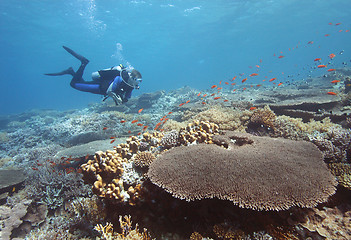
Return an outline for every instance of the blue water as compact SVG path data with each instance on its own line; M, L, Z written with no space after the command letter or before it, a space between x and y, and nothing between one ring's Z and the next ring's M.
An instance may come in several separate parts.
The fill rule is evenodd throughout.
M140 90L134 91L134 95L160 90L170 90L187 85L199 89L204 89L222 80L227 80L240 73L250 74L255 70L248 67L260 65L260 76L274 77L282 72L286 74L319 75L323 74L319 68L311 73L303 69L314 65L313 58L321 57L327 63L330 52L338 55L332 62L335 67L341 66L342 62L350 60L350 46L351 32L344 31L351 28L351 0L316 0L312 1L290 0L215 0L211 1L169 0L132 1L112 0L73 0L69 1L37 0L0 0L0 33L1 63L0 114L17 113L33 109L56 109L60 110L86 107L89 103L101 101L101 97L72 89L69 85L70 76L48 77L42 73L60 71L71 66L76 70L80 63L62 49L61 45L66 45L88 58L90 62L85 72L84 79L90 79L91 72L121 63L130 64L143 74L143 82ZM286 56L281 59L273 57L273 53ZM298 49L288 50L293 48L298 45ZM257 83L263 79L256 78ZM339 27L334 25L340 21ZM343 55L338 54L343 49ZM306 43L314 40L313 44Z

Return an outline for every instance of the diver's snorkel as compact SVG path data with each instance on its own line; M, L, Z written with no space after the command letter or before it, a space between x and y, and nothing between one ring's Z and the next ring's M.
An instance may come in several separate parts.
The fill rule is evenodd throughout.
M140 78L135 78L131 73L126 71L127 70L123 70L121 73L121 76L124 83L129 86L135 89L139 89L140 88L139 85L142 81L142 79Z

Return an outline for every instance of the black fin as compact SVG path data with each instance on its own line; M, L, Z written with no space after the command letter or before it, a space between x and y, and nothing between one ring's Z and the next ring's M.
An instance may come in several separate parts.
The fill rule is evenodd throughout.
M72 67L69 68L63 71L56 73L47 73L43 75L52 76L59 76L68 74L74 76L75 73Z
M65 46L62 47L69 53L76 58L82 62L80 63L88 64L89 62L89 60L75 52L71 49Z

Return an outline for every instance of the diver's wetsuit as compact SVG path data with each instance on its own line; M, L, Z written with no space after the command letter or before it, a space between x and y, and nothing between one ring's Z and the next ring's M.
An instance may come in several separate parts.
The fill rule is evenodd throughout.
M70 83L71 87L80 91L88 92L102 95L106 96L107 90L113 81L112 88L112 92L113 92L120 96L123 102L127 102L131 97L133 88L124 81L120 75L122 75L125 79L129 78L128 73L124 70L121 72L117 70L99 70L100 77L101 75L100 80L96 81L85 81L82 77L86 65L83 61L82 64L74 75Z

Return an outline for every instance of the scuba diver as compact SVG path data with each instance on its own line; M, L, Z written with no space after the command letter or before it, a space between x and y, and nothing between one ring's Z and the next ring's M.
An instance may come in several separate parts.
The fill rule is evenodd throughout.
M109 96L113 99L116 105L119 105L128 101L134 89L139 89L139 85L142 81L142 77L139 71L132 69L127 69L121 64L117 66L106 69L101 70L92 73L92 81L86 81L82 78L84 70L86 66L89 62L89 60L73 51L73 50L65 46L62 46L65 50L76 58L82 62L78 70L75 73L72 67L70 67L62 72L54 73L48 73L44 75L51 76L72 75L73 77L70 83L71 87L80 91L88 92L96 94L104 95L104 102Z

